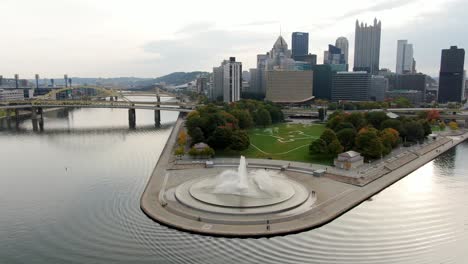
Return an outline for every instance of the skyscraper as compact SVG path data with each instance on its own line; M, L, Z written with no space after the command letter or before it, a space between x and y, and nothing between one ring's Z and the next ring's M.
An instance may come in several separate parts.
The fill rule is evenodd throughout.
M325 51L324 54L324 64L346 64L344 55L341 50L335 46L331 45L329 45L328 51Z
M450 49L446 49L442 50L440 73L439 80L439 84L438 101L442 103L451 102L461 102L464 98L464 88L465 74L464 70L465 50L463 49L458 49L457 46L451 46Z
M309 38L309 34L305 32L293 32L292 35L292 57L295 61L296 60L296 56L303 56L308 54Z
M335 46L341 50L341 52L344 56L344 58L345 64L348 64L348 57L349 45L348 40L344 37L340 37L336 40L335 45Z
M225 60L222 65L223 69L223 101L228 103L231 102L239 101L241 96L242 82L242 62L236 62L235 57L230 57L229 61Z
M356 21L355 38L354 66L354 71L366 71L369 73L376 74L379 69L380 48L381 32L381 21L377 21L375 18L373 26L361 23L360 25L358 20Z
M408 40L398 40L397 45L397 50L396 69L396 73L398 74L409 73L413 73L414 65L413 50L413 46L412 44L408 44Z

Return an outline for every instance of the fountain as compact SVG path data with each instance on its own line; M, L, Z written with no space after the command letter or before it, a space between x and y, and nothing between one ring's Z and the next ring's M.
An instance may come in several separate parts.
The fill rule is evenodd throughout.
M278 171L262 169L248 170L245 157L241 156L237 170L226 170L216 175L198 178L184 183L177 187L175 193L176 199L183 204L199 210L229 214L261 214L269 212L277 212L292 208L301 204L309 198L309 193L302 185L295 181L290 180Z

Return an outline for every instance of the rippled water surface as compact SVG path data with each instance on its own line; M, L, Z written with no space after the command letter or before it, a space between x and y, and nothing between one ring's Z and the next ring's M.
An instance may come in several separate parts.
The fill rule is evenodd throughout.
M43 133L31 132L31 120L21 122L18 130L3 129L0 134L0 263L256 263L468 263L468 143L461 145L418 170L327 225L304 233L267 239L223 239L188 234L161 226L147 218L139 208L140 196L161 152L177 114L173 112L162 112L163 128L153 128L153 111L137 111L137 129L128 130L127 110L89 109L79 109L67 112L47 113Z

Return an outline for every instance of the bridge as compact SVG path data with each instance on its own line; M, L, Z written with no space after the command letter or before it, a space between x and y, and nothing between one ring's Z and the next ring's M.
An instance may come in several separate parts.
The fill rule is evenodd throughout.
M0 102L0 109L5 109L7 113L7 119L11 120L11 112L15 111L16 121L19 122L19 109L31 109L31 117L33 124L33 130L43 129L43 108L99 108L122 109L128 109L129 121L130 128L135 128L136 124L136 109L149 110L153 110L155 115L155 125L159 128L161 119L161 110L168 111L189 112L196 108L198 104L176 101L161 101L161 95L169 95L169 93L161 93L157 90L153 95L156 97L156 101L131 101L120 92L115 90L100 87L86 86L82 86L78 88L98 90L101 94L97 97L111 98L108 100L54 100L58 93L74 89L74 87L70 87L54 90L45 95L33 99L25 100L16 100ZM118 97L123 98L124 101L117 101Z

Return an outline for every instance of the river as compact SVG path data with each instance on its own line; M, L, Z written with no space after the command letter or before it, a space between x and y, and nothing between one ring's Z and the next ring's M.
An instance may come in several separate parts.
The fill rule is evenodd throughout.
M153 222L142 213L139 206L139 199L167 139L178 113L162 112L162 128L154 128L153 111L137 110L137 127L133 130L128 129L127 110L113 109L74 109L76 110L45 113L44 132L33 132L30 119L21 122L18 129L0 128L0 263L243 263L466 263L468 242L468 143L461 144L325 226L298 234L266 239L237 239L215 238L190 234L174 230Z

